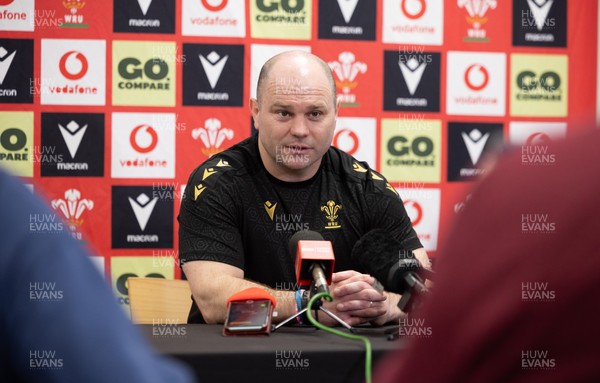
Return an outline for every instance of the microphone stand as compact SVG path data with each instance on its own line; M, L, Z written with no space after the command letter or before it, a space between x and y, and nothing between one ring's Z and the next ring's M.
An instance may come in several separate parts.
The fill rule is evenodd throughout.
M318 321L318 310L322 311L341 325L354 334L355 329L329 310L323 307L322 299L318 299L313 307L312 307L315 312L315 316ZM277 325L273 325L271 332L275 331L299 316L305 313L308 309L308 306L283 321ZM315 285L314 281L312 281L309 292L310 290L309 300L317 293L319 292Z
M417 276L410 273L405 276L405 281L408 287L406 291L402 294L397 306L402 311L407 313L407 316L416 309L420 303L422 296L428 294L429 290L418 276ZM397 325L397 329L385 332L389 335L387 340L395 340L400 338L400 325Z

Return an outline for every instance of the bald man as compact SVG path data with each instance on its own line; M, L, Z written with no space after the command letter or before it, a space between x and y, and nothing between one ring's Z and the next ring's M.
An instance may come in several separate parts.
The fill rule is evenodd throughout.
M248 287L263 287L277 299L278 321L291 316L301 308L301 289L296 284L294 261L288 249L289 237L301 230L317 231L334 245L335 271L330 289L334 300L323 305L351 325L366 323L382 324L399 319L403 314L397 307L399 295L375 290L375 280L364 272L350 257L355 242L370 229L384 228L408 250L413 250L426 263L427 257L406 213L400 198L384 177L342 151L331 146L339 105L336 99L335 83L330 69L324 61L309 53L294 51L275 55L265 63L259 76L256 99L250 99L250 109L258 134L212 157L193 171L189 179L179 216L179 239L182 268L191 285L194 302L188 322L223 323L226 315L226 301L229 296ZM319 320L327 324L335 324L328 316L320 315Z

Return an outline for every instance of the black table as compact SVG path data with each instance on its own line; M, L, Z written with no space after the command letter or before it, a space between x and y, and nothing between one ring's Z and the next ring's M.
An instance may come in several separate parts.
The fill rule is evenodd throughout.
M343 383L364 381L365 348L363 342L346 339L311 327L284 327L268 336L245 336L225 337L221 335L222 325L187 324L183 325L158 325L138 325L143 333L157 350L183 361L191 367L201 383L260 382L304 383L311 382ZM404 347L404 340L388 341L383 328L358 328L358 334L367 336L371 341L373 349L373 365L375 370L377 359L388 351Z

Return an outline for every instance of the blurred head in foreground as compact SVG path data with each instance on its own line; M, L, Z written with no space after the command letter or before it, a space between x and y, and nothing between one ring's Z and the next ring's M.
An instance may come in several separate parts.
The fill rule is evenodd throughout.
M108 285L91 262L85 249L71 237L70 230L57 215L14 178L0 171L0 302L0 382L120 382L127 383L192 382L191 374L184 367L156 354L129 321L118 306Z
M440 253L434 291L417 316L422 320L407 321L408 325L426 327L428 337L408 337L408 348L389 355L378 367L374 382L487 382L600 382L600 325L600 234L600 135L600 131L596 130L547 146L546 153L532 156L532 150L519 150L500 161L492 173L480 184L457 222L449 241Z

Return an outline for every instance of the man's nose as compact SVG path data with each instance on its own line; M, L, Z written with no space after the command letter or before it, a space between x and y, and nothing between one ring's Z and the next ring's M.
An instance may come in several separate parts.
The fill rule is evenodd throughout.
M308 135L309 133L309 128L307 123L303 117L304 116L298 116L294 119L290 132L293 136L300 137L304 137Z

